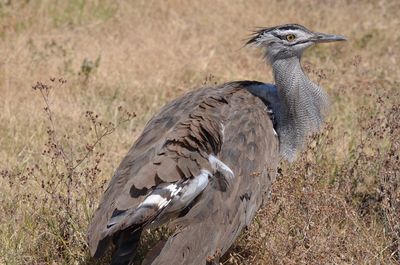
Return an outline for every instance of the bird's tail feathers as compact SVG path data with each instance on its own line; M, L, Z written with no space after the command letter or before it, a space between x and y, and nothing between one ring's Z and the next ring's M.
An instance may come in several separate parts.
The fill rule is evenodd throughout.
M116 250L113 255L111 263L111 265L126 265L130 264L134 256L135 255L133 255L136 250L140 240L141 232L142 234L142 229L128 229L121 232L116 242Z

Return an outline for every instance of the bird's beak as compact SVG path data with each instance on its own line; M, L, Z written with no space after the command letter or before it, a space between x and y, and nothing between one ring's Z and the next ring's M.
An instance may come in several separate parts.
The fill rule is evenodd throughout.
M317 43L323 43L339 41L345 41L347 40L346 37L339 35L335 35L323 33L315 33L315 37L313 39L314 42Z

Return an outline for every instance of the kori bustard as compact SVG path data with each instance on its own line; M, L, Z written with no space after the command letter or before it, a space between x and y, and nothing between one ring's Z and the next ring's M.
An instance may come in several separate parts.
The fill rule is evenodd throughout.
M265 48L265 60L272 66L275 84L269 84L253 81L236 81L213 87L204 87L188 93L164 106L147 124L143 131L117 169L89 226L88 239L91 254L96 257L101 256L112 241L115 245L111 264L127 264L131 263L143 230L167 224L175 230L166 242L159 242L144 260L143 264L198 264L215 263L228 250L243 228L249 224L265 198L275 177L278 161L282 158L292 161L308 135L317 131L323 121L327 106L327 96L320 87L311 81L303 71L300 62L304 50L315 44L346 40L343 36L312 32L301 25L289 24L257 30L247 44Z

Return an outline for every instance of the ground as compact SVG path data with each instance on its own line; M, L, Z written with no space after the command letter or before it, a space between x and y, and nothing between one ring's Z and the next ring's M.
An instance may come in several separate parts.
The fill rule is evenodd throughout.
M256 49L243 47L244 41L255 27L299 22L312 30L348 36L348 42L322 45L312 48L304 54L303 65L311 79L320 84L330 94L331 108L328 121L322 133L311 138L308 147L292 165L282 161L279 177L273 186L271 198L259 212L252 224L241 236L223 260L222 264L400 264L400 182L399 154L400 142L400 37L399 0L279 1L178 1L118 1L104 0L36 1L20 0L16 1L0 1L0 264L96 264L89 255L85 239L86 228L110 177L148 120L163 104L195 87L242 79L272 82L271 69L263 61L261 52ZM158 230L155 235L148 235L142 249L166 233ZM99 264L108 264L106 256Z

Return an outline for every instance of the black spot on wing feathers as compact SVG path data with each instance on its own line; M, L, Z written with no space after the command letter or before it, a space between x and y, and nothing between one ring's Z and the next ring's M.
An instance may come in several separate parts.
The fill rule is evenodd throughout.
M240 196L241 201L245 200L249 201L251 197L251 192L247 192L243 194Z
M221 103L228 104L228 102L225 98L221 96L219 97L211 96L210 98L216 101Z
M207 102L203 102L202 105L205 105L211 108L212 108L216 107L211 103Z
M150 190L145 187L141 189L137 189L133 184L130 190L130 196L134 198L138 198L138 197L146 195L148 192Z

